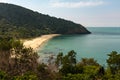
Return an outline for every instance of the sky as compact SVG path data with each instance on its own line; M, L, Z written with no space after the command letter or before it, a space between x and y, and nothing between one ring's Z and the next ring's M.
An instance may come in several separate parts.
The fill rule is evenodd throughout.
M81 24L87 27L120 27L120 0L0 0L0 2L9 3L19 5L30 9L36 11L40 13L45 14L59 18L64 18L64 19L72 21L76 23Z

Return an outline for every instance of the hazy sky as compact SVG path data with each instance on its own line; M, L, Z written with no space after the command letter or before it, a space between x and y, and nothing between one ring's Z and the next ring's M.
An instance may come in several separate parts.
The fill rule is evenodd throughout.
M120 0L0 0L0 2L10 3L19 5L33 10L44 14L48 14L48 15L62 18L76 22L88 27L98 27L96 26L101 27L105 26L108 27L117 27L119 26L120 28Z

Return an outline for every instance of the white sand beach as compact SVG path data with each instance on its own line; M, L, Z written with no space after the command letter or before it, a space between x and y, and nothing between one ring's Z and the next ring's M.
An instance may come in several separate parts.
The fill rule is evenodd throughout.
M43 35L39 37L29 40L25 40L23 43L24 46L28 48L29 47L33 48L33 50L37 50L42 44L56 36L59 36L61 34L51 34L47 35Z

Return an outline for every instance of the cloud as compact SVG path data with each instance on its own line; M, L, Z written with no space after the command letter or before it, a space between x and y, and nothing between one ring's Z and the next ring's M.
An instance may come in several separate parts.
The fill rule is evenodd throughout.
M5 2L6 3L10 0L0 0L0 2Z
M52 2L50 3L52 7L63 8L77 8L86 7L90 7L102 5L105 3L101 0L97 1L99 0L93 1L94 0L90 1L85 1L71 2L59 2L61 1Z
M6 1L4 0L0 0L0 2Z
M5 0L0 0L0 2L5 2Z

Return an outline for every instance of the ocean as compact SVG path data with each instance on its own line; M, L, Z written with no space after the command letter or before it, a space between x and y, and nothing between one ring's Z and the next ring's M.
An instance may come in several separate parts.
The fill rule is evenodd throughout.
M113 51L118 51L116 52L120 53L120 27L88 27L87 29L92 32L92 34L78 35L79 34L75 35L62 35L54 38L47 42L42 46L38 52L40 56L45 57L51 54L53 55L57 55L59 52L63 52L65 54L71 50L73 50L77 53L76 58L77 56L77 61L80 61L82 57L83 58L93 58L100 64L104 66L106 65L106 59L108 58L107 54L111 53Z

